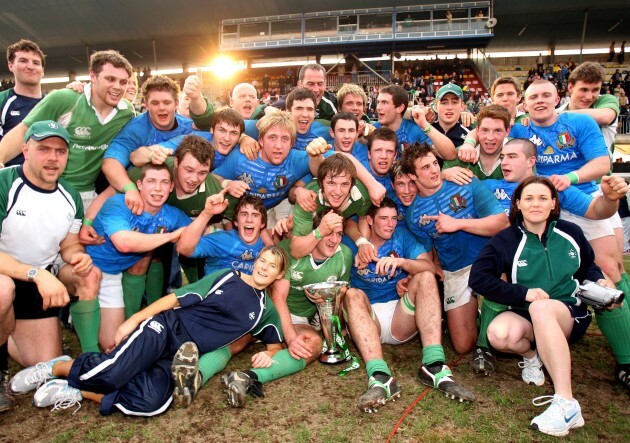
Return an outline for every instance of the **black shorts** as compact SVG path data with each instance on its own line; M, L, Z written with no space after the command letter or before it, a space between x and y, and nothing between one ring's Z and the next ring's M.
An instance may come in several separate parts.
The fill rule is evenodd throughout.
M19 280L14 280L15 288L15 295L13 303L14 313L16 320L27 320L49 318L59 316L60 308L51 308L44 310L42 308L43 301L36 284L32 282L27 282Z
M573 326L568 341L571 344L577 342L586 332L592 320L592 314L585 304L578 306L574 304L563 302L568 309L574 321ZM531 317L528 311L523 309L510 309L510 312L513 312L524 318L530 322L532 322Z

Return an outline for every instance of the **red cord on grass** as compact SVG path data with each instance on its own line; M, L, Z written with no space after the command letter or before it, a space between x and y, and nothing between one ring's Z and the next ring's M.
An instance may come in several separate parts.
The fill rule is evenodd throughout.
M389 443L395 435L405 418L411 411L415 406L418 403L432 390L432 388L428 388L423 391L420 394L407 408L402 415L394 427L392 431L389 435L387 439L386 443ZM465 356L462 355L449 365L450 369L456 367Z

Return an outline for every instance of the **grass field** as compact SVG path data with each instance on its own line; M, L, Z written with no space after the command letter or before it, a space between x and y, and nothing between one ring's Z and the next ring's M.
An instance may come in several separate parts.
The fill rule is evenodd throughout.
M5 442L274 442L385 442L401 422L391 442L506 442L553 441L557 439L528 429L530 420L545 409L531 405L531 398L554 393L548 381L543 387L527 386L521 381L516 359L499 359L499 370L490 377L475 376L470 369L470 355L459 359L446 344L447 356L451 362L459 361L453 369L459 380L475 390L478 399L473 405L461 404L447 399L438 392L425 389L415 378L421 351L419 341L400 346L384 346L385 357L402 387L402 394L399 401L389 403L375 414L364 414L355 407L355 400L367 387L364 367L343 377L335 375L344 365L331 367L315 363L301 373L265 385L266 398L250 398L243 409L235 409L228 407L217 375L201 391L192 406L186 409L172 409L156 418L129 418L118 414L106 417L99 416L97 405L88 401L73 415L71 410L56 412L32 407L30 396L19 397L17 406L11 411L0 415L0 441ZM588 334L572 348L574 394L581 404L586 425L569 433L570 441L581 442L601 441L612 442L630 441L630 395L613 380L614 361L606 341L592 325ZM231 360L226 370L249 368L249 357L259 349L257 344ZM66 340L74 352L78 352L78 343L72 334L65 332Z

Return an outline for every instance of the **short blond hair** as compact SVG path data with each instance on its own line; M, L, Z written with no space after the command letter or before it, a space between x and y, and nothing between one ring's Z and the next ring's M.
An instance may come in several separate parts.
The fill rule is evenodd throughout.
M256 125L259 132L259 140L263 138L272 127L278 127L287 131L288 131L291 137L291 145L293 146L296 141L296 128L294 123L290 116L285 112L275 112L265 116L258 121Z
M359 96L363 99L364 107L367 105L367 96L363 88L355 84L344 84L337 93L337 100L339 108L341 109L346 96L351 94L354 95Z

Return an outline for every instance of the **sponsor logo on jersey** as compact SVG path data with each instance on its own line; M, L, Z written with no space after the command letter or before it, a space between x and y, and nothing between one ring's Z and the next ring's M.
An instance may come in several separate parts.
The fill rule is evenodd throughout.
M578 258L577 257L577 252L573 249L572 249L568 252L568 256L572 259Z
M506 189L502 189L496 188L494 194L496 199L499 200L511 200L510 195L504 190Z
M246 250L240 255L241 260L247 261L249 260L253 260L254 256L253 255L253 250Z
M541 155L537 156L537 163L546 164L554 164L566 162L577 158L577 155L575 151L570 151L562 154L546 155Z
M279 189L286 187L288 183L287 177L283 175L281 176L277 176L273 183L274 187L276 190Z
M195 216L195 217L199 215L201 212L201 210L195 209L194 209L190 211L191 216Z
M250 312L249 314L249 318L250 320L254 320L255 318L255 312Z
M25 210L16 210L16 215L21 216L25 216L27 215Z
M362 276L363 277L369 274L370 272L371 271L367 268L363 268L365 269L360 269L356 271L358 275Z
M528 266L527 260L518 260L517 263L517 267L524 267Z
M430 215L426 214L423 214L419 219L419 225L420 227L425 226L431 223L431 219L430 221L427 217Z
M575 138L568 132L563 132L558 135L556 143L556 146L560 149L571 147L575 144Z
M83 150L88 151L96 151L100 150L104 151L108 148L108 144L106 143L98 146L82 145L81 145L77 143L73 143L71 147L73 149Z
M542 146L544 144L542 140L536 135L535 134L530 138L530 142L531 141L538 147Z
M267 194L267 189L264 187L260 187L257 192L262 195Z
M158 322L154 320L149 323L148 328L149 328L155 331L159 334L163 331L164 327L164 325L163 325Z
M21 111L11 111L10 114L12 116L19 116L21 115L20 112Z
M328 277L326 281L329 282L333 282L337 281L337 276L333 275L332 275Z
M74 130L74 135L78 138L89 138L91 135L91 128L89 127L76 127Z
M57 129L59 128L58 124L54 122L51 122L47 125L52 129Z
M298 281L302 280L303 276L303 272L299 271L292 270L291 273L291 279L297 281Z
M220 295L224 292L220 289L217 289L214 293L217 295Z
M245 172L244 171L241 175L237 176L237 179L243 181L249 185L253 185L253 180L251 174L249 174Z
M551 146L547 146L547 147L544 152L545 155L552 155L554 152L554 148Z
M450 208L453 212L456 212L467 207L467 200L464 196L463 198L459 192L455 195L450 197L449 209Z

